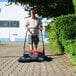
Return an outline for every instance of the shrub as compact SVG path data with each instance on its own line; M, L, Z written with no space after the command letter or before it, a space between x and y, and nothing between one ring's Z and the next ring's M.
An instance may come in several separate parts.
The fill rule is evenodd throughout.
M75 50L76 42L76 15L74 14L70 15L62 16L56 18L55 23L56 28L56 32L58 36L58 39L63 46L65 51L65 53L67 53L71 55L76 55L76 48Z
M73 0L74 10L75 8L75 14L76 12L76 0Z
M73 0L73 4L76 8L76 0Z
M76 56L76 40L64 40L63 43L65 50L66 55L67 54L71 57L72 56Z
M76 43L76 15L74 14L70 14L72 15L67 15L58 17L55 19L54 20L54 21L47 26L46 30L49 30L47 31L49 36L47 37L49 37L49 41L51 47L55 49L57 47L59 50L60 51L61 49L61 52L64 52L70 55L71 56L76 55L76 47L75 49ZM51 46L52 45L53 45L56 40L56 42L54 46ZM55 46L56 44L56 47Z
M49 40L48 38L49 46L55 53L61 53L61 49L62 51L61 47L58 42L57 36L55 30L55 24L53 23L51 23L46 27L46 31L48 35Z
M55 22L56 30L57 28L56 32L59 36L57 37L61 38L58 40L62 40L62 38L65 39L75 39L76 37L76 15L74 14L70 15L62 16L56 18Z

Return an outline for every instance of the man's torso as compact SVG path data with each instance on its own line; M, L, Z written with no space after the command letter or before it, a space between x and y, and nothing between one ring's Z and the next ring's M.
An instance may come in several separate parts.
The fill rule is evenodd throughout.
M38 18L32 19L31 17L28 21L29 26L28 24L28 26L29 30L31 31L33 35L38 35L38 30L40 30L36 28L39 28L39 19ZM29 35L31 35L30 31L29 33Z

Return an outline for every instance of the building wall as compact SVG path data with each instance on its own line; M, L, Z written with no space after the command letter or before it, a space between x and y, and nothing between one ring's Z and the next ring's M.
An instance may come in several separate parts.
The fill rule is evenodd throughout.
M24 9L21 5L17 5L13 4L8 6L7 3L8 2L0 2L0 22L2 20L6 21L4 20L11 21L19 21L19 27L17 28L12 27L14 28L9 27L11 28L7 27L9 28L4 27L6 28L2 27L4 28L0 27L0 41L24 41L25 37L25 32L26 34L25 30L26 31L25 27L25 23L28 16L29 16L27 11L24 11ZM48 20L44 19L41 21L43 22L43 26L47 25L46 22ZM46 42L47 37L46 39L46 34L44 30L43 31L43 35L44 33L43 37L45 40Z
M24 18L28 16L28 12L25 12L22 6L13 4L14 5L7 6L7 3L5 2L0 2L0 9L1 7L0 16L0 21L6 21L4 20L11 21L19 21L19 27L15 27L11 28L12 27L8 28L10 27L0 27L0 41L23 41L24 40L25 28L25 21L27 20Z

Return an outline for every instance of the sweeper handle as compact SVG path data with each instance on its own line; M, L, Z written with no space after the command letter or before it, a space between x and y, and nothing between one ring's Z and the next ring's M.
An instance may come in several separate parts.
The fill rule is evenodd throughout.
M26 41L27 35L27 31L26 31L24 43L24 47L23 48L25 52L25 50Z
M41 32L42 41L43 47L43 55L45 55L45 48L44 43L42 30L40 30ZM29 30L27 30L25 36L24 46L24 50L25 52L25 47L26 43L27 33ZM35 29L33 28L28 28L31 29ZM41 29L39 28L34 28L37 29Z
M42 38L43 50L43 56L45 56L45 49L43 37L42 29L41 31L40 29Z

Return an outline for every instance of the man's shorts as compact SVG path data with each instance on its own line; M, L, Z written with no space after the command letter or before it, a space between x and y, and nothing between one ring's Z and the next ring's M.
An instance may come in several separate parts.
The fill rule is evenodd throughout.
M37 44L39 43L39 37L36 35L28 35L28 43L30 44L34 44L32 43Z

